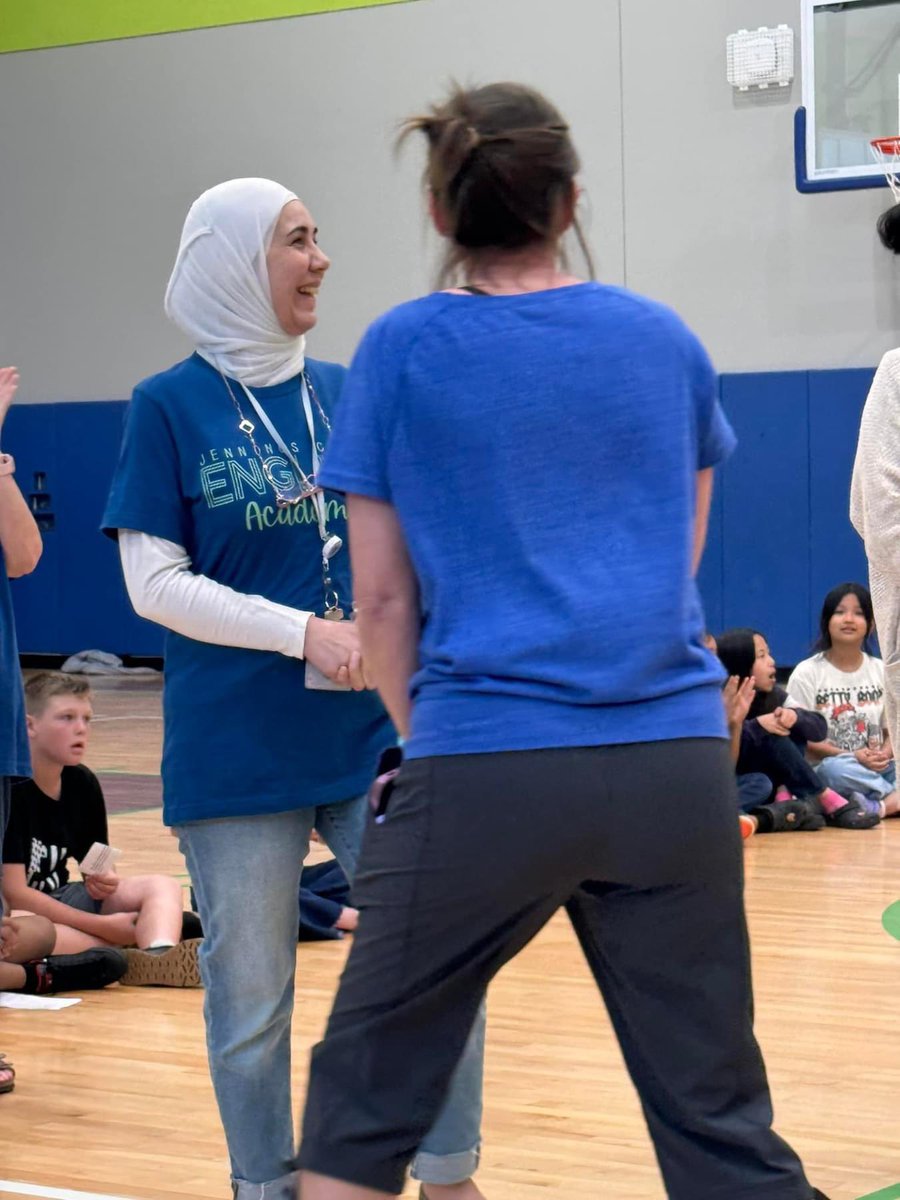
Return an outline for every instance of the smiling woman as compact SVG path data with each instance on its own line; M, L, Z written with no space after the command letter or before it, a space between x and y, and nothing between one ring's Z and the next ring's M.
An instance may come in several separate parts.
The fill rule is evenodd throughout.
M306 334L317 322L316 301L325 273L331 261L318 245L318 231L305 205L297 199L285 205L277 222L266 258L273 307L277 320L284 331L299 337Z
M238 179L201 194L188 213L165 301L166 312L196 348L188 359L138 385L129 411L122 452L103 525L118 540L129 594L138 613L166 627L163 774L164 821L176 829L190 872L206 937L200 960L204 982L210 1067L230 1154L236 1200L281 1200L293 1192L294 1135L290 1099L290 1043L300 870L314 827L352 878L368 809L364 797L373 764L397 736L367 681L355 623L341 619L351 608L345 510L340 497L323 493L314 480L344 376L343 367L307 358L304 337L316 324L317 295L329 266L311 213L295 194L269 179ZM441 1182L464 1181L477 1164L481 1044L476 1035L462 1119L453 1104L422 1147L421 1178Z

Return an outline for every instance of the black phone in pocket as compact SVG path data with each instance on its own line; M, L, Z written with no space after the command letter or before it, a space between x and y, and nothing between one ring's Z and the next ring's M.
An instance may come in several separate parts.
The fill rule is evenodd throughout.
M376 776L367 793L368 802L373 812L376 823L382 823L386 817L391 796L403 759L402 747L396 746L387 749L380 756L376 772Z

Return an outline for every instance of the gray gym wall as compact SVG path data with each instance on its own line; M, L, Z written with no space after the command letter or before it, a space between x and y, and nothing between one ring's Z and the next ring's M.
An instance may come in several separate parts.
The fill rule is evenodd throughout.
M569 118L583 156L589 230L601 278L649 293L675 306L702 336L721 371L870 365L900 339L899 266L877 245L873 222L888 200L885 190L800 197L793 188L793 109L799 102L799 80L789 94L735 98L725 80L725 37L739 28L787 22L799 33L799 0L449 0L422 0L395 6L0 57L0 360L21 367L23 401L124 398L135 381L179 358L187 348L162 315L161 301L185 212L199 191L227 177L255 174L273 177L300 193L317 218L333 264L310 349L316 356L346 361L367 322L382 309L428 288L436 249L422 216L419 151L412 145L397 162L390 151L397 121L440 94L446 80L520 79L545 89Z

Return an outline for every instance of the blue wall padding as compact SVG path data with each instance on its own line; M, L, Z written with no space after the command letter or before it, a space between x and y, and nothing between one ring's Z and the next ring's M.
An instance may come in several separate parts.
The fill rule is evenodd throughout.
M794 662L796 653L802 657L809 640L810 607L808 377L804 372L726 376L721 380L723 405L738 437L738 450L720 477L724 510L723 533L723 623L727 626L751 626L766 634L777 661Z
M34 472L45 473L55 524L44 536L44 554L35 573L11 584L21 653L69 654L82 649L105 649L121 655L157 656L162 654L163 632L159 627L135 616L126 596L115 545L98 531L118 453L125 402L75 402L14 406L4 427L4 444L16 458L18 483L26 495L33 490Z
M724 511L722 473L717 471L715 478L706 545L698 576L699 586L704 603L707 629L714 632L725 629L724 611Z
M867 566L861 540L851 525L847 514L849 483L852 473L862 408L873 377L873 371L867 370L818 371L809 373L810 521L810 588L815 620L825 594L835 585L847 579L868 584Z
M873 374L871 369L724 375L721 380L722 403L739 437L738 451L717 477L707 547L699 578L709 627L714 633L734 625L750 625L766 633L778 663L790 666L809 653L821 600L832 585L846 579L867 581L863 548L848 520L848 491L860 414ZM125 402L71 403L14 406L4 431L4 445L16 456L18 481L24 492L32 492L34 472L44 472L56 526L46 534L43 560L32 577L12 583L21 652L69 654L82 649L105 649L121 655L156 656L162 654L162 630L132 614L122 582L115 546L97 531L118 452Z
M721 381L722 404L739 437L738 450L718 476L707 548L699 579L711 631L747 624L765 633L779 665L792 665L810 653L822 600L833 585L848 580L867 583L867 567L861 542L849 522L849 488L861 412L874 374L871 369L722 375Z

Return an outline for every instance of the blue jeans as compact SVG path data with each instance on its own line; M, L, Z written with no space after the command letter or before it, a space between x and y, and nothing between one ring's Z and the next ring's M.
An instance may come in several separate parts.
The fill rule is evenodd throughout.
M762 773L768 777L774 790L783 784L796 798L807 798L817 796L825 786L818 778L812 765L806 760L805 753L806 744L789 736L767 734L757 743L746 748L742 747L737 766L737 774Z
M293 1200L295 1185L292 1164L295 1152L290 1079L290 1032L296 968L299 877L312 829L317 829L351 880L357 866L368 811L364 798L342 803L272 815L190 822L176 828L193 885L205 934L199 963L206 991L205 1013L210 1070L228 1146L236 1200ZM413 1164L416 1177L426 1182L450 1183L469 1178L479 1158L484 1027L483 1007L455 1075L447 1101Z
M736 776L739 810L744 813L750 812L755 808L765 804L771 796L773 791L772 783L767 776L760 773L749 773Z
M896 765L892 762L884 772L878 773L864 766L858 761L853 753L849 752L823 759L814 769L824 785L830 787L843 796L849 797L851 792L858 792L868 799L880 800L896 790Z

